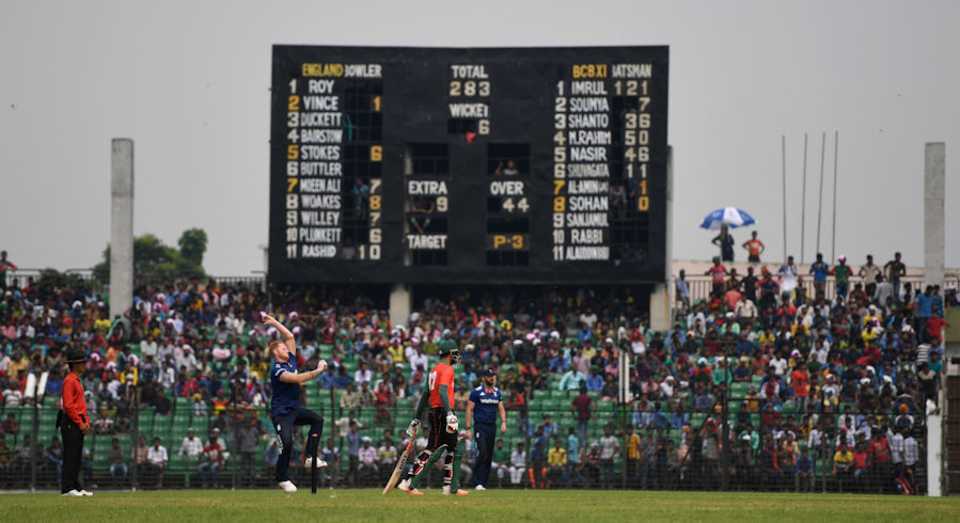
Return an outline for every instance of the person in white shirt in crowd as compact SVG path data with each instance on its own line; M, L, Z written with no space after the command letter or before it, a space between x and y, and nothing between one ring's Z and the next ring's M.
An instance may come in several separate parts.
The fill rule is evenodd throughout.
M919 459L919 452L918 443L912 433L910 433L903 439L903 461L907 475L912 484L915 481L916 465Z
M754 302L748 299L743 299L738 302L735 310L735 314L738 318L751 319L756 318L758 314L757 308Z
M193 414L195 418L201 418L206 417L208 412L208 408L206 402L202 398L201 394L198 392L193 395L193 401L192 405L193 409Z
M663 395L668 399L672 398L675 390L676 382L675 377L668 375L664 379L660 384L660 390Z
M369 369L364 361L360 361L360 362L354 376L354 381L358 386L362 386L364 383L368 384L372 381L373 377L373 372Z
M891 459L893 465L898 474L900 473L903 466L905 445L903 436L899 430L895 430L891 434L888 430L888 439L890 443Z
M167 337L160 346L159 344L157 355L159 361L171 361L171 364L176 368L175 362L176 358L176 347L172 341Z
M428 356L422 352L422 347L418 344L417 344L412 354L407 357L410 364L411 376L416 374L417 370L421 370L425 372L429 363Z
M176 364L177 368L185 367L187 372L190 373L199 370L200 366L194 354L193 348L189 344L184 344L181 349L181 355L176 358Z
M359 465L357 471L358 477L367 479L374 478L378 478L379 471L377 459L378 457L377 449L372 445L372 441L370 437L362 437L362 445L358 452Z
M150 356L156 357L159 349L159 346L153 334L150 334L144 339L140 342L140 348L141 356L145 359Z
M176 373L172 359L172 358L166 360L162 368L159 379L161 384L164 389L169 391L172 390L176 383Z
M516 485L520 485L526 468L526 459L527 455L522 442L517 442L517 448L511 454L510 465L508 469L510 477L511 484Z
M592 308L588 307L579 317L579 321L583 324L585 324L588 328L593 329L594 324L598 321L598 316L593 312Z
M178 455L182 457L186 457L192 460L197 460L203 449L203 441L195 435L195 432L191 427L184 438L178 451Z
M788 364L788 360L779 355L775 355L770 361L770 365L774 370L775 375L782 378L784 375Z
M172 324L174 329L178 335L183 335L184 324L181 313L177 312L172 320Z
M161 445L161 441L159 437L155 437L152 446L148 449L146 466L150 474L156 474L156 486L158 489L162 487L164 473L168 463L168 456L167 449Z
M19 407L23 400L23 395L20 391L15 381L10 381L7 388L3 391L3 398L5 407Z
M6 375L9 368L13 362L11 358L8 354L2 354L2 357L0 357L0 374Z
M619 438L613 434L611 427L606 427L604 436L600 440L601 447L600 456L600 462L603 474L602 482L605 487L608 488L613 487L615 479L614 460L620 452L620 447Z
M781 280L780 287L783 296L788 299L792 298L793 291L798 287L798 269L795 263L793 256L788 256L787 262L780 267L778 271Z
M813 356L816 360L821 366L826 365L828 361L829 349L825 342L825 338L817 338L814 343Z
M816 467L818 460L818 458L823 457L824 453L823 441L824 437L819 425L815 425L810 431L808 436L807 445L814 458L813 462L813 466Z

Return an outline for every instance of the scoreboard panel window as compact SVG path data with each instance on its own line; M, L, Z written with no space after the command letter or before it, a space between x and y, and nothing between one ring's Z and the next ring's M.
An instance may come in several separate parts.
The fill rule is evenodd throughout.
M449 178L449 156L447 144L408 144L405 154L404 161L405 199L405 265L424 266L447 265L447 243L449 198L448 194Z
M487 205L487 248L486 257L488 266L524 266L529 264L530 205L526 196L527 184L530 174L530 144L492 144L487 145L487 171L489 175Z
M278 46L273 47L269 279L286 283L651 283L665 280L668 48L660 47L519 48L402 48Z

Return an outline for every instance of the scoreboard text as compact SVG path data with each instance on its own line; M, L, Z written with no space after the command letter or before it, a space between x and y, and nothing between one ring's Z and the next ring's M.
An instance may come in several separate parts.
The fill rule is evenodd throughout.
M460 49L273 46L269 276L275 282L432 283L647 283L663 281L665 263L668 49L663 47Z

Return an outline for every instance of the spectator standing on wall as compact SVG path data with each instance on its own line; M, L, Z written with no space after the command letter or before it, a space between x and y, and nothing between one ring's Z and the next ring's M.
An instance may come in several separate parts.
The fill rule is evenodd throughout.
M722 225L719 234L712 239L712 243L720 248L722 261L729 262L734 262L734 249L735 241L727 225Z
M901 252L895 252L894 259L889 261L884 265L884 269L887 279L893 288L893 296L895 301L900 302L900 296L901 278L906 275L906 265L901 261Z
M688 309L690 305L690 298L689 285L686 279L686 274L684 269L681 269L677 278L675 281L675 296L676 300L681 306L681 311L684 311Z
M868 297L873 298L876 291L876 287L877 277L881 275L881 270L878 266L874 264L874 260L872 254L868 254L866 257L866 263L859 269L858 274L862 279L864 284L864 289Z
M785 300L789 300L791 297L793 292L798 286L798 278L799 272L794 260L794 256L788 256L787 261L779 268L778 273L781 279L780 286L780 290Z
M830 273L835 276L836 295L842 298L846 299L849 289L849 279L852 272L850 267L846 263L846 257L842 255L838 257L838 263L831 269Z
M6 290L6 283L7 271L16 271L18 266L8 259L8 254L5 250L0 252L0 290Z
M748 252L748 261L751 263L760 263L761 259L760 257L765 250L765 246L763 242L758 239L758 231L751 231L751 239L743 243L742 247Z
M827 277L830 271L828 265L824 262L822 253L817 253L815 262L810 267L809 271L814 279L815 300L820 300L825 299L825 292Z

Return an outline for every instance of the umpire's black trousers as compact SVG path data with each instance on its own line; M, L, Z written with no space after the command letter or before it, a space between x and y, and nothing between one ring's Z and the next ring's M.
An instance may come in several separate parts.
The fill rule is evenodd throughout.
M63 446L63 460L61 486L61 492L64 493L74 490L82 490L83 488L79 480L79 476L81 469L82 450L84 439L84 435L80 428L70 420L67 419L62 422L60 429Z

